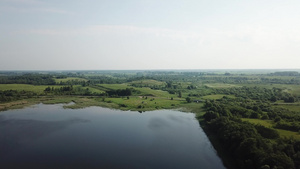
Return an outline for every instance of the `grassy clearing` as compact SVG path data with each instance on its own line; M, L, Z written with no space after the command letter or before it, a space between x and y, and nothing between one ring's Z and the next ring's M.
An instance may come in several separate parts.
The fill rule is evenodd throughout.
M184 103L186 104L181 104L180 106L180 110L186 112L191 112L195 113L197 117L200 117L204 115L205 113L205 109L203 108L204 104L205 103L188 103L190 104Z
M300 103L279 103L275 105L272 106L276 107L280 107L285 108L292 111L299 112L300 114Z
M300 134L298 132L294 132L286 130L278 129L274 129L277 130L279 133L280 137L284 138L288 138L292 137L298 140L300 140ZM272 128L273 122L271 120L267 120L255 119L242 118L243 121L247 121L254 124L258 124L266 127Z
M66 77L68 78L60 79L55 79L57 78L54 79L56 83L65 82L70 81L74 80L72 81L77 81L75 80L80 81L88 81L86 79L73 77Z
M230 98L235 98L235 96L231 95L227 95L218 94L214 95L210 95L204 96L201 98L206 99L213 99L211 100L219 99L224 98L222 97L226 96Z
M127 84L132 84L143 85L147 85L151 86L158 85L156 86L166 85L166 83L164 82L153 80L140 80L136 81L133 81Z
M118 89L122 89L131 88L131 86L129 86L126 84L99 84L96 86L102 87L108 89L117 90Z
M0 84L0 90L16 90L23 91L21 90L28 91L32 91L38 93L43 93L46 87L47 88L48 86L56 88L58 87L62 87L63 86L51 85L36 85L20 84Z
M116 105L118 104L112 103L103 102L96 98L90 97L91 98L83 97L78 97L72 100L75 104L69 105L65 105L64 108L76 109L89 107L92 106L98 106L102 107L113 108L117 109L120 106Z
M266 120L256 119L242 118L243 121L247 121L254 124L258 124L266 127L272 127L273 123L271 120Z
M146 87L139 88L135 87L129 86L126 84L100 84L95 87L96 88L103 91L110 89L114 90L121 89L132 88L138 91L140 91L141 92L135 95L143 96L147 96L164 97L174 97L174 98L178 95L174 95L170 94L166 91L158 90L154 90L150 88Z
M32 103L28 100L21 100L17 101L13 101L8 103L1 103L0 106L0 111L2 111L10 109L17 109L22 108L33 104L35 103Z
M297 132L287 131L289 130L276 129L279 133L281 137L286 138L291 138L291 137L296 139L299 140L300 140L300 134Z
M67 105L64 106L64 108L68 108L75 109L88 107L93 106L98 106L112 108L119 108L119 105L118 105L114 103L109 103L103 102L98 99L95 97L85 97L67 96L47 96L43 97L33 98L30 99L14 101L0 104L0 111L2 111L10 109L19 109L30 106L32 105L41 103L46 104L58 104L62 103L66 104L72 102L76 103L75 104Z
M44 100L41 100L42 103L47 104L55 104L64 103L68 103L72 102L78 98L79 97L75 97L59 96L55 96L57 97L52 97L44 98Z
M174 97L174 98L178 95L174 95L170 94L166 91L159 90L155 90L145 87L141 88L133 88L141 92L141 93L137 95L140 95L150 96L163 97L170 97L168 98Z
M95 93L103 93L106 91L102 90L98 89L100 88L96 88L94 87L91 86L87 87L79 87L85 90L88 89L90 92Z
M139 96L132 96L127 99L127 97L121 98L105 98L105 102L109 103L113 103L120 106L118 107L123 110L139 110L143 111L148 110L162 109L166 109L175 108L179 106L181 104L186 102L182 100L174 100L163 98L147 97L147 99Z
M240 87L237 85L231 84L217 83L213 83L209 84L205 84L205 86L212 88L225 88L236 87Z

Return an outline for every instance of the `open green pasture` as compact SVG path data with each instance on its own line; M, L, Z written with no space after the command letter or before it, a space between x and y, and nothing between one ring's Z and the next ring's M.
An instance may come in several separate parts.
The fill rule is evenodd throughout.
M60 87L62 86L52 85L36 85L20 84L0 84L0 90L16 90L23 91L21 90L28 91L32 91L38 93L43 93L46 87L47 88L48 86L53 87Z
M107 89L109 90L110 89L114 90L121 89L131 88L131 86L129 86L126 84L97 84L99 85L95 85L101 88L101 86L104 90Z
M153 89L146 87L142 87L144 88L134 88L134 89L139 91L142 92L137 95L141 95L148 96L163 97L175 97L177 96L173 94L169 94L167 91L157 90L153 90Z
M77 86L80 87L82 89L86 90L87 89L92 93L105 93L105 91L103 90L99 90L101 89L92 86L86 87Z
M149 97L148 96L146 100L146 97L136 96L132 96L127 99L127 97L121 98L105 98L104 101L110 103L114 103L120 106L121 109L126 110L147 110L162 109L175 108L180 104L185 103L185 101L183 100L173 100L165 98L161 98Z
M156 86L165 85L167 84L164 82L159 81L150 79L146 79L148 80L141 80L129 82L128 84L133 85L131 84L143 85L147 85L151 86L158 85Z

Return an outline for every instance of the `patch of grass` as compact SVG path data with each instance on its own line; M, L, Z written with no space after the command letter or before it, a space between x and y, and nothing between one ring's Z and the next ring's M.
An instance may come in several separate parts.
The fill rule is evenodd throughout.
M180 105L186 102L182 100L173 100L165 98L156 98L148 96L146 100L145 98L147 97L132 96L127 99L127 97L121 98L105 98L105 102L110 103L114 103L117 105L119 105L119 108L123 110L139 110L143 111L147 110L164 109L176 108Z
M272 106L276 107L280 107L285 108L292 111L299 112L300 112L300 104L298 103L279 103L275 105Z
M0 111L11 109L16 109L25 107L31 105L31 102L28 100L17 100L19 101L14 101L6 103L1 103L0 106Z
M180 106L180 110L186 112L190 112L195 113L197 117L200 117L204 115L205 113L205 109L203 108L204 104L205 103L184 103L186 104L181 104Z
M213 99L211 100L219 99L224 98L222 97L226 96L230 98L235 98L235 96L231 95L227 95L218 94L214 95L210 95L204 96L201 98L206 99Z
M298 132L288 131L289 130L276 129L279 133L281 137L290 138L291 137L297 139L295 140L300 140L300 134Z
M88 89L90 92L95 93L102 93L106 92L104 91L92 86L88 86L90 87L79 87L82 88L84 90Z
M96 86L102 87L108 89L117 90L118 89L122 89L131 88L131 86L129 86L126 84L99 84Z
M46 87L47 88L48 86L51 87L55 87L53 88L61 87L63 86L54 85L36 85L20 84L0 84L0 90L16 90L23 91L21 90L28 91L32 91L38 93L43 93Z
M168 98L174 97L175 99L176 95L172 95L170 94L166 91L158 90L154 90L150 88L145 87L141 88L133 88L141 92L141 93L137 95L148 96L164 97L170 97Z
M272 127L273 125L273 121L272 120L268 120L254 119L246 118L242 118L243 121L247 121L254 124L258 124L266 127Z
M81 97L79 97L73 100L72 101L76 104L62 106L65 108L76 109L84 108L92 106L98 106L102 107L113 108L117 109L120 106L116 105L118 104L112 103L103 102L96 98L90 97L92 98Z
M133 81L127 84L132 84L143 85L147 85L151 86L158 85L156 86L166 85L166 83L164 82L159 81L155 80L147 79L148 80L143 80Z
M284 137L288 138L292 137L298 140L300 140L300 134L297 132L290 131L286 130L278 129L272 127L273 122L270 120L253 119L246 118L242 118L243 121L247 121L254 124L259 124L266 127L272 128L278 131L280 136L284 138Z
M43 100L41 100L42 103L47 104L54 104L65 103L69 103L74 101L72 100L75 100L79 97L74 97L60 96L62 97L57 96L55 97L51 97L47 99Z
M225 88L236 87L240 87L234 84L230 84L218 83L210 83L208 84L204 84L208 87L213 88Z
M154 90L150 88L146 87L139 88L135 87L129 86L126 84L99 84L94 88L99 87L99 90L107 90L111 89L114 90L121 89L132 88L138 91L139 91L139 93L134 95L143 96L147 96L164 97L176 97L176 95L172 95L170 94L166 91L158 90Z

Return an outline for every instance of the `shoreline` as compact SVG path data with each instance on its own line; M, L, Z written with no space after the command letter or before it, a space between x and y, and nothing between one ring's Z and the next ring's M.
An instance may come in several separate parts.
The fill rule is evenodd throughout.
M130 110L131 111L149 111L165 109L172 109L184 112L190 112L195 114L195 118L198 120L200 128L201 127L211 143L217 154L221 160L224 166L229 169L238 169L232 165L233 160L227 158L226 153L222 148L218 141L213 134L206 129L205 122L203 118L200 117L205 113L201 103L199 106L191 106L182 104L175 107L167 108L163 108L155 109L157 108L148 109L150 108L132 109L125 109L114 103L110 103L103 101L98 101L94 99L97 97L79 96L54 96L49 97L44 97L25 99L8 102L0 104L0 112L9 110L14 109L22 109L33 105L42 103L43 104L62 104L75 103L68 105L64 105L63 108L70 109L80 109L93 106L97 106L106 108L115 109L126 111Z

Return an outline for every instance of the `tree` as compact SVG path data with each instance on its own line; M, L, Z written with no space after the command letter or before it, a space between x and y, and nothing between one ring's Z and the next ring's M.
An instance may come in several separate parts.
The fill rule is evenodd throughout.
M179 96L177 97L181 98L182 97L182 93L183 92L179 91Z
M191 103L191 98L189 97L187 97L186 100L188 103Z

